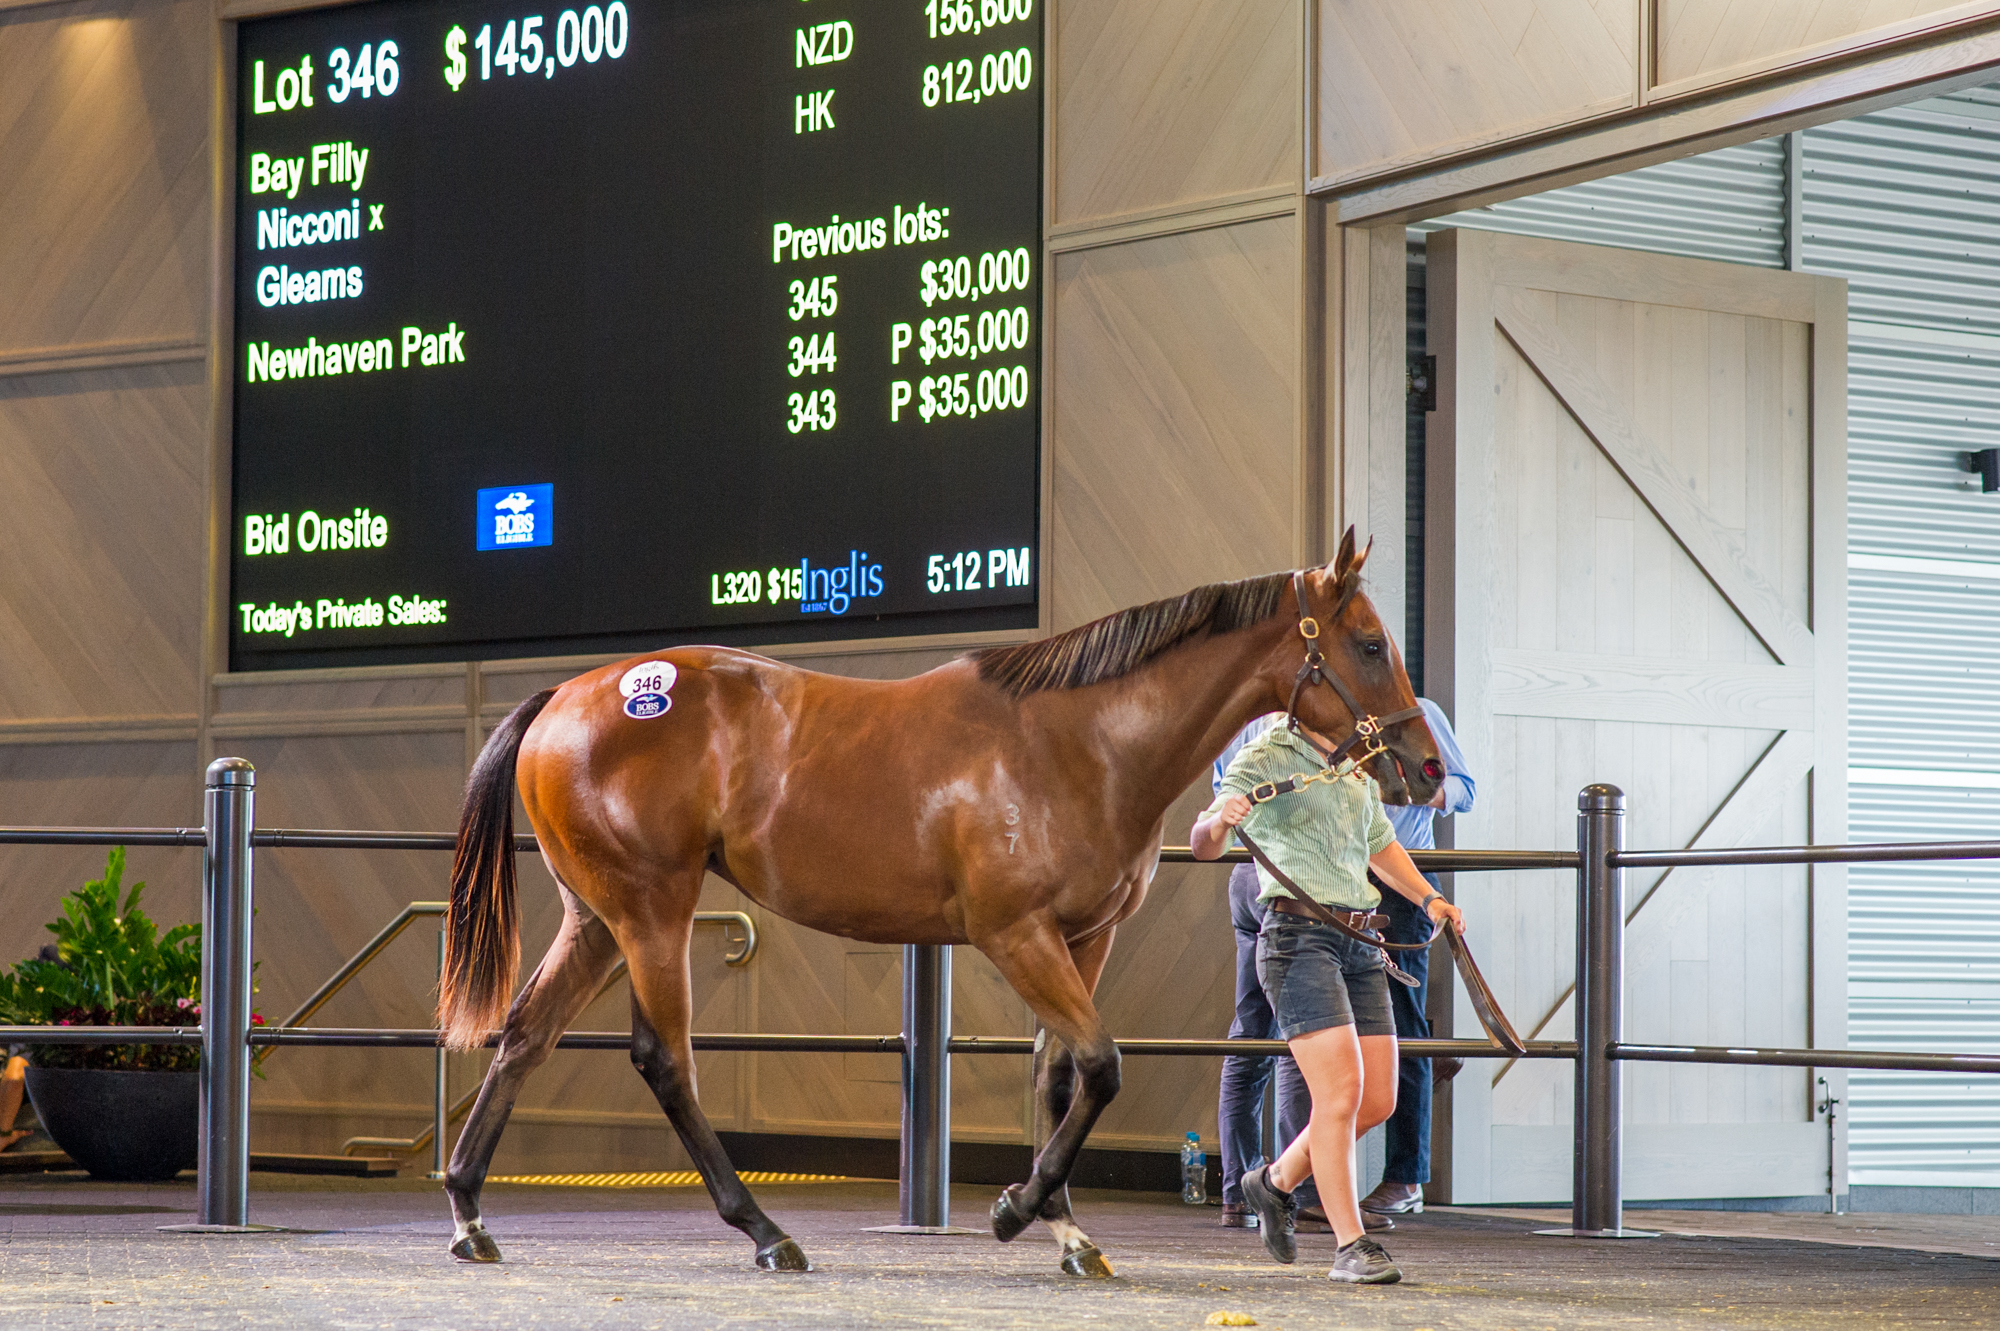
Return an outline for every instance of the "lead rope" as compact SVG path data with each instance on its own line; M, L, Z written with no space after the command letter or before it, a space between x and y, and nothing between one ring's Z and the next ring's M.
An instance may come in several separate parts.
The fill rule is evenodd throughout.
M1259 865L1265 869L1293 899L1307 908L1315 921L1331 927L1341 934L1376 949L1389 976L1410 988L1418 987L1418 981L1395 964L1388 955L1388 951L1415 951L1429 948L1442 926L1433 920L1431 934L1420 943L1393 943L1369 930L1355 928L1329 909L1308 896L1281 870L1239 825L1234 831Z

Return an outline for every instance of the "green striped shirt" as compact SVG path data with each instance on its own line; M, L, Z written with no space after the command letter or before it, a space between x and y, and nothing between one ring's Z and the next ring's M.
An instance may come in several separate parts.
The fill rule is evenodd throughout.
M1395 840L1376 782L1363 773L1309 786L1253 808L1243 825L1267 856L1315 900L1329 907L1352 910L1373 909L1382 896L1367 880L1368 860ZM1228 795L1247 794L1257 785L1320 770L1323 762L1304 740L1280 724L1245 745L1230 764L1214 801L1203 816L1215 814ZM1260 902L1290 896L1259 863Z

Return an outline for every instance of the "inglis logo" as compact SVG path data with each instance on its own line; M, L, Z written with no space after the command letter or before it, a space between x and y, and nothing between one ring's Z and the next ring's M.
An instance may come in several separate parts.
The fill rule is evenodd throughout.
M477 492L478 551L553 545L553 484L533 485L482 489Z
M867 552L850 551L849 563L841 566L815 567L807 560L801 560L801 613L826 612L836 616L844 615L853 600L878 597L883 593L883 565L867 563Z

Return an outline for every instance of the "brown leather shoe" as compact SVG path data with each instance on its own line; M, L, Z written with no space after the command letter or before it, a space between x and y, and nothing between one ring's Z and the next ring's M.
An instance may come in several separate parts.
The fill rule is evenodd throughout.
M1256 1213L1242 1204L1224 1202L1222 1206L1222 1216L1219 1223L1223 1227L1232 1228L1253 1229L1258 1227L1258 1219Z
M1330 1233L1334 1230L1322 1206L1301 1207L1295 1222L1295 1232ZM1365 1231L1377 1232L1396 1228L1394 1222L1387 1217L1363 1211L1361 1215Z
M1385 1180L1358 1203L1364 1217L1370 1214L1381 1216L1421 1213L1424 1207L1421 1185L1395 1183Z
M1334 1232L1323 1207L1315 1205L1301 1207L1295 1222L1296 1232L1325 1233Z

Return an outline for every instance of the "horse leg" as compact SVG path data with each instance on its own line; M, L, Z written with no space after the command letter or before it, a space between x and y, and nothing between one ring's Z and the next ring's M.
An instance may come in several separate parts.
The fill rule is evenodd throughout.
M1035 1055L1037 1099L1035 1139L1044 1150L1055 1126L1065 1118L1072 1103L1076 1084L1076 1062L1068 1049L1058 1040L1046 1039ZM1107 1277L1114 1274L1110 1264L1074 1220L1071 1213L1068 1187L1066 1182L1050 1191L1037 1216L1047 1224L1061 1251L1061 1269L1072 1275Z
M653 935L628 953L633 991L633 1063L653 1091L701 1175L721 1218L753 1239L757 1267L771 1271L809 1271L814 1269L800 1247L761 1210L738 1174L699 1105L689 1031L691 1015L687 961L693 897L688 909L666 933Z
M1023 921L1013 931L982 942L981 947L1049 1031L1063 1042L1075 1071L1075 1092L1041 1153L1027 1182L1006 1188L994 1205L991 1220L996 1237L1005 1243L1018 1235L1063 1190L1086 1135L1120 1088L1120 1059L1114 1043L1104 1031L1086 983L1068 946L1046 923Z
M465 1262L499 1262L500 1251L480 1220L479 1197L492 1158L523 1082L546 1058L569 1023L593 999L619 953L610 931L579 899L559 884L566 912L556 938L509 1011L500 1046L454 1150L444 1181L456 1226L450 1254Z
M1077 1065L1069 1049L1059 1041L1045 1039L1036 1055L1039 1110L1035 1127L1036 1142L1043 1145L1066 1115L1074 1098ZM1039 1214L1060 1246L1062 1270L1072 1275L1108 1277L1115 1273L1101 1252L1075 1222L1071 1212L1067 1182L1050 1193ZM1108 931L1072 949L1070 954L1086 987L1092 996L1110 950L1113 935Z

